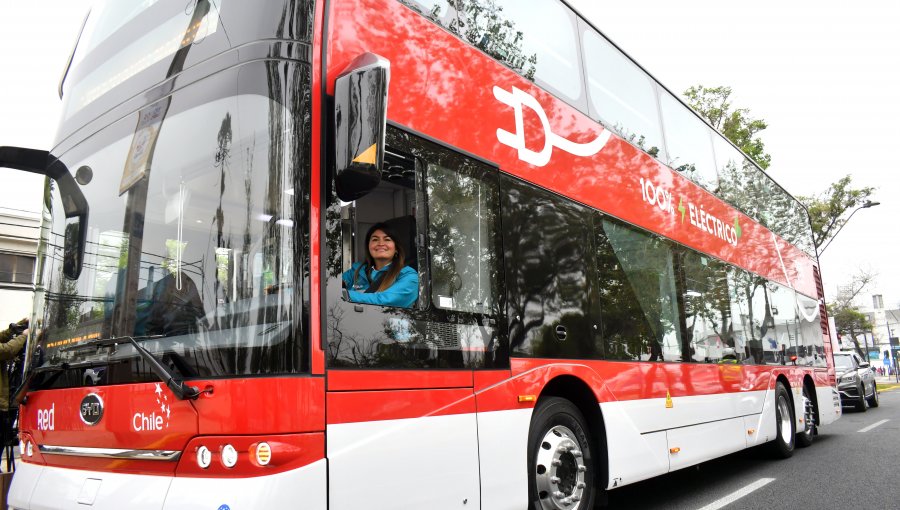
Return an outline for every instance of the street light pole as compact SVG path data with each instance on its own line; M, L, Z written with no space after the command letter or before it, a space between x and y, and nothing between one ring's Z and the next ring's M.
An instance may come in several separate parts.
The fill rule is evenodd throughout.
M875 206L880 205L880 202L875 202L868 200L865 203L853 210L851 214L848 216L847 220L842 223L838 230L829 240L818 252L818 256L821 257L821 255L843 228L850 220L857 211ZM836 217L828 227L830 229L837 220Z

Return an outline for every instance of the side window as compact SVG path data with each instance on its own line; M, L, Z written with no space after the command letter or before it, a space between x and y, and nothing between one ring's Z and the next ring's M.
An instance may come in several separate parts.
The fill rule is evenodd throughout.
M682 259L684 282L683 292L685 331L687 336L688 354L692 361L704 363L738 363L744 355L736 350L731 311L731 301L728 289L726 265L722 262L690 250L686 250Z
M661 91L660 101L665 135L669 166L703 187L713 193L717 193L718 181L712 146L711 131L707 125L688 108L665 91Z
M12 254L0 253L0 283L8 283L29 284L33 283L34 277L35 257Z
M597 222L596 235L596 258L598 266L600 305L603 331L608 359L655 361L682 361L682 344L671 245L661 238L604 217Z
M513 352L522 356L558 358L600 358L603 352L590 308L590 272L591 220L587 209L548 192L510 178L503 178L502 220L505 257L510 345Z
M810 366L822 367L826 366L823 337L820 325L820 311L818 301L798 293L797 300L800 322L801 349L798 358L798 364Z
M740 361L744 364L765 364L764 335L769 329L768 320L770 316L764 295L765 291L765 280L739 268L729 267L727 271L734 330L732 334L737 352L742 354Z
M373 191L352 203L341 202L332 194L326 218L329 251L328 255L326 355L329 366L337 368L473 368L509 366L504 329L499 328L503 302L499 295L502 259L499 234L499 176L497 170L442 147L389 127L381 182ZM405 285L402 296L412 290L414 299L401 302L379 300L379 296L390 293L364 284L350 291L345 284L353 280L360 261L377 249L364 239L373 226L389 235L394 246L403 253Z
M581 104L584 96L581 75L576 17L563 3L552 0L466 0L461 18L464 27L461 31L463 38L489 55L503 62L526 78L548 88L570 103Z
M582 24L582 38L585 71L587 79L590 111L591 117L600 120L628 141L655 157L662 158L662 130L660 124L655 89L651 78L609 42L586 24Z
M792 358L796 356L799 363L798 319L796 307L796 294L792 289L770 282L768 285L770 293L770 300L775 327L776 347L779 351L778 359L781 364L792 364Z
M385 157L384 170L380 184L367 195L344 207L343 216L343 280L348 299L356 303L411 308L419 302L420 284L420 245L417 241L417 202L422 198L415 188L420 179L415 158L395 151L388 151Z
M500 234L496 231L499 207L499 194L496 174L491 175L485 169L460 157L452 157L426 165L426 184L428 211L428 246L431 277L431 304L437 308L478 313L496 313L500 262L496 244Z

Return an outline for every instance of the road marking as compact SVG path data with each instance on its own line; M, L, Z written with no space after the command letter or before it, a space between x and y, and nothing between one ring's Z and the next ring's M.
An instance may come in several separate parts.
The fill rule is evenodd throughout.
M880 421L879 421L869 426L859 430L858 432L861 433L867 432L889 421L889 419L885 419Z
M762 478L755 482L742 488L699 509L700 510L718 510L730 504L760 488L774 481L774 478Z

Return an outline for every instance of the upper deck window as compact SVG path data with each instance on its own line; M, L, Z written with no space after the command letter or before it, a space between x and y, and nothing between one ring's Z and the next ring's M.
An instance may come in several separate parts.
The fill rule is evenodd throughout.
M82 39L73 57L72 67L74 71L65 90L64 119L68 119L98 98L132 77L171 56L181 49L201 41L218 31L219 25L219 2L207 0L186 6L182 3L175 4L170 0L145 0L136 6L126 7L110 2L92 11L84 28Z
M627 140L655 157L661 157L662 137L655 93L651 79L639 68L602 36L587 28L583 33L583 43L585 70L587 78L591 116L599 119Z
M709 129L706 124L684 105L665 91L661 93L660 102L664 125L669 166L705 188L711 192L715 193L718 187L718 180Z
M492 57L502 62L527 79L535 82L571 103L580 104L583 100L583 92L577 33L577 20L575 14L560 2L542 0L401 0L406 4L467 41Z

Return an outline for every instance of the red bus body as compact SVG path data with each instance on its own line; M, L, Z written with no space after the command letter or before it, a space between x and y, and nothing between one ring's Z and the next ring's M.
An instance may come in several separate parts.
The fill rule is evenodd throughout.
M780 380L798 403L805 383L815 388L820 426L836 420L841 411L834 388L829 341L824 341L828 367L532 358L510 356L508 368L484 369L409 370L330 368L327 363L326 288L324 265L327 128L336 77L361 53L376 53L391 62L388 123L494 165L502 172L810 296L821 296L813 274L818 263L804 252L579 111L396 0L335 0L315 3L311 67L311 124L309 202L309 372L301 375L190 379L203 392L197 400L177 400L163 383L146 382L32 391L21 408L20 431L24 451L9 498L15 508L123 508L424 508L525 508L528 496L527 441L533 410L546 391L577 391L593 403L602 422L598 467L605 475L601 489L611 489L770 441L776 436L773 392ZM596 154L581 157L553 145L551 134L581 145L609 137ZM100 397L106 413L95 426L79 417L80 404L88 393ZM171 452L175 460L115 457L113 450ZM88 131L75 129L61 140L59 153L74 147ZM222 448L228 443L237 449L237 463L231 469L222 465ZM272 446L271 462L262 466L253 453L261 441ZM499 141L501 131L522 136L524 152ZM518 127L515 109L497 97L525 98ZM550 161L540 167L523 160L521 154L547 154ZM660 197L679 197L690 209L682 215ZM212 452L209 468L198 467L197 454L202 445ZM740 225L740 236L724 231L716 219ZM803 413L797 410L796 429L802 428Z

